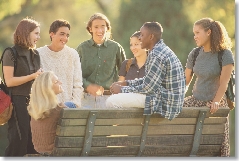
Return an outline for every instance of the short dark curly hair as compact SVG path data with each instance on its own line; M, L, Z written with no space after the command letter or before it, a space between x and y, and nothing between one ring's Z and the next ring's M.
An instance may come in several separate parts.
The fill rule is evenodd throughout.
M163 29L162 25L158 22L146 22L142 25L147 28L148 28L148 30L158 39L156 40L160 40L162 37Z
M51 32L56 33L60 27L68 27L70 31L70 23L66 20L62 19L58 19L54 21L51 25L49 31L49 35ZM50 39L52 40L51 36Z

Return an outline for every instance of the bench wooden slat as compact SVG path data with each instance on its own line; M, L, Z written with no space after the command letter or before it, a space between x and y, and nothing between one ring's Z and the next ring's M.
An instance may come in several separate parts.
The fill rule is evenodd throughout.
M124 125L138 125L143 124L143 118L134 118L130 119L97 119L95 123L95 125L119 125L117 126ZM175 118L175 121L171 121L167 119L163 118L151 118L149 124L150 125L169 124L196 124L197 120L197 118ZM85 125L87 121L87 119L60 119L59 124L59 125L64 126L70 126L81 125ZM213 119L207 118L205 119L204 124L217 124L224 123L226 122L226 118L222 118L218 117Z
M94 129L93 135L97 136L100 135L141 135L142 130L142 126L95 126ZM195 130L195 125L161 125L157 126L149 126L148 129L148 135L167 134L194 134ZM58 126L56 134L59 136L84 136L85 134L85 126L72 126L62 127ZM214 125L204 125L202 134L212 134L223 133L225 128L223 124Z
M148 130L148 135L166 134L170 135L173 134L194 134L195 130L195 125L164 125L160 125L158 126L150 126ZM225 126L220 124L218 125L204 125L203 129L202 134L213 134L224 133ZM188 130L185 130L186 129Z
M177 146L173 145L174 146L162 146L158 147L150 146L146 146L142 156L177 156L189 156L188 152L190 151L191 147L190 145L181 146ZM123 156L121 155L128 156L126 155L136 156L139 148L139 146L130 146L126 147L92 147L89 156ZM199 148L198 155L201 156L207 156L209 152L211 155L215 155L215 156L220 154L220 151L221 145L216 145L212 146L208 145L201 145ZM54 155L58 156L80 156L82 149L83 148L56 148L55 151Z
M65 108L62 110L61 117L62 118L83 118L87 119L90 111L98 111L97 118L108 118L106 119L114 118L112 119L121 118L141 118L143 114L143 109L141 108L131 108L113 109L115 108L107 109L93 109L95 108L89 109L79 108L75 109L69 108ZM207 109L205 110L209 111L209 108L207 107L202 107L198 108L192 107L183 107L182 111L177 118L197 118L200 109ZM216 112L217 113L211 114L208 112L207 113L206 117L226 117L228 113L231 110L228 108L219 108L220 109ZM154 114L150 116L152 117L151 118L155 117L158 118L164 118L159 114Z
M118 136L111 137L99 136L97 137L93 137L91 146L93 147L97 147L116 146L126 146L139 145L140 143L140 137L138 136L126 136L116 137ZM159 146L172 145L191 145L193 141L193 135L161 135L159 136L148 136L146 140L146 144L144 145L155 145ZM82 148L83 146L84 141L84 137L56 137L55 144L56 147L72 147L76 148L77 147ZM223 139L223 135L202 135L202 136L200 144L209 145L219 145L222 143Z

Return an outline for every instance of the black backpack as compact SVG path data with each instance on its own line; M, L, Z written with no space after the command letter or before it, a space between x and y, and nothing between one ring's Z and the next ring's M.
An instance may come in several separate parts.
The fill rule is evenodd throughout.
M225 93L227 97L227 100L228 106L232 111L235 107L235 91L234 93L235 85L235 73L233 69L233 72L231 74L230 80L229 80L227 89ZM199 52L201 48L202 47L197 47L194 52L193 55L193 67L194 67L196 59L199 54ZM218 61L221 69L222 71L222 57L224 53L224 50L222 50L218 52ZM193 74L193 68L191 74L192 76Z
M13 47L7 47L3 52L3 53L0 60L0 64L2 63L3 57L4 54L6 50L11 50L12 55L12 59L14 63L14 74L15 74L17 63L17 52L15 48ZM8 88L6 85L3 72L3 63L2 66L2 72L3 78L0 83L0 89L2 90L7 94L11 96L11 91L10 89L12 88Z

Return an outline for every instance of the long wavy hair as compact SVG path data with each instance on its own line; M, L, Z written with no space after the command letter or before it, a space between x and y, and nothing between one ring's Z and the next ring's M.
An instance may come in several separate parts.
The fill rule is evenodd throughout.
M106 38L110 39L112 38L111 29L111 25L109 20L104 14L100 13L95 13L95 14L91 16L88 22L86 27L87 31L91 34L92 37L93 35L90 31L91 26L92 28L92 22L97 19L103 20L107 23L106 24L107 29Z
M30 37L30 33L38 27L40 27L40 24L36 21L31 18L25 18L21 20L17 26L15 31L14 34L14 44L17 45L18 45L24 48L34 48L34 46L35 45L31 44Z
M57 97L52 87L53 87L53 79L55 75L52 71L47 71L49 72L45 72L38 76L33 83L31 92L30 97L30 102L28 107L27 107L29 115L36 120L41 119L43 119L49 116L50 112L51 109L55 108L59 105L58 102Z
M230 37L229 37L226 29L223 24L219 21L215 21L211 18L202 18L194 23L194 25L199 25L204 28L204 31L208 31L209 29L211 30L210 41L211 45L211 49L212 53L215 53L221 50L228 49L230 50L232 47L232 43Z

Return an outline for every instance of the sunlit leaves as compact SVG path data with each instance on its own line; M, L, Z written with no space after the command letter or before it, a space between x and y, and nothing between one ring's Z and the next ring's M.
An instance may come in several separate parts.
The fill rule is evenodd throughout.
M21 10L21 5L25 3L26 0L1 0L0 3L0 20L6 16L12 15L20 12Z

